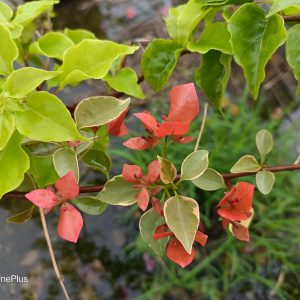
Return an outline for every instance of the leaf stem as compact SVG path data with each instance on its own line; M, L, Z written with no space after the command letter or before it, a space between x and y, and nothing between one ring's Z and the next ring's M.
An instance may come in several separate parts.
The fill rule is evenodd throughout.
M70 300L68 293L64 284L64 279L59 270L58 267L54 253L54 252L49 234L49 233L45 217L44 212L42 208L39 208L39 211L42 225L44 234L47 244L53 267L57 278L60 284L66 300Z
M207 102L204 106L204 112L201 126L199 132L196 143L194 148L194 152L198 150L199 146L203 133L204 130L207 117L208 106Z

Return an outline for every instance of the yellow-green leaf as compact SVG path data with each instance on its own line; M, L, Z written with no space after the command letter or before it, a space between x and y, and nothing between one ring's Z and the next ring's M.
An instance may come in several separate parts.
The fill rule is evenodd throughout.
M264 159L265 156L272 150L273 146L273 139L272 134L267 130L263 129L259 131L256 136L256 145L259 152L262 158Z
M256 172L260 170L261 168L260 164L259 164L255 158L255 157L248 155L244 155L246 156L241 157L231 169L230 172L233 173L252 172Z
M268 13L267 17L269 17L283 10L293 6L299 9L300 9L300 0L273 0L272 3L272 5Z
M208 191L214 191L220 189L225 188L225 183L223 178L221 174L216 171L216 170L208 168L201 176L193 180L192 179L193 184L197 186L199 188Z
M15 118L13 114L8 112L2 112L4 113L0 114L0 150L2 150L6 145L13 133L15 129Z
M160 163L160 179L161 179L163 183L168 184L174 182L175 178L176 178L177 172L176 168L173 164L173 163L168 160L158 156L158 159Z
M259 190L262 194L266 195L270 193L272 189L275 182L275 176L272 172L266 171L263 170L263 171L258 172L256 175L256 183Z

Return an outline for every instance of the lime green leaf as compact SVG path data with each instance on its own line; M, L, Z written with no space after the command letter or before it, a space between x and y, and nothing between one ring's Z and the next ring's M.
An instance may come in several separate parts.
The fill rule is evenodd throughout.
M246 156L241 157L237 162L231 169L230 172L233 173L252 172L256 172L260 170L261 168L261 167L255 158L255 157L248 155L244 155Z
M199 3L202 4L203 7L217 7L229 5L239 5L247 3L253 2L253 0L198 0Z
M131 54L132 54L140 48L136 46L129 46L115 43L111 41L86 39L88 40L83 40L78 44L68 49L65 53L63 63L60 69L63 72L61 76L61 88L62 88L69 84L74 85L78 84L80 81L92 78L97 79L101 79L106 76L113 62L120 57Z
M4 113L0 114L0 150L2 150L6 145L13 133L15 129L15 118L13 114L8 112L2 112Z
M117 118L122 112L126 110L130 103L130 97L125 100L120 100L116 98L112 97L98 96L100 97L92 97L82 100L77 106L75 112L75 116L76 122L79 128L84 128L103 125Z
M184 47L186 46L193 31L199 23L206 15L210 10L208 9L202 9L202 5L200 4L198 0L189 0L186 4L169 10L169 15L166 19L166 27L169 34L174 40Z
M199 38L196 42L192 41L188 43L187 48L189 50L192 52L197 52L202 54L206 53L212 49L220 51L226 54L232 54L232 51L230 41L231 36L229 32L225 23L221 22L211 23L205 27Z
M112 76L108 74L104 79L108 84L110 87L119 92L122 92L128 95L135 97L135 98L144 99L145 97L141 88L138 84L138 77L133 69L127 67L122 69L113 77Z
M103 189L97 196L98 199L103 202L107 203L111 205L115 205L128 206L134 204L136 201L136 197L139 191L139 190L134 188L134 185L130 183L125 181L122 176L115 176L110 180L106 183Z
M61 148L63 149L59 149L54 153L53 157L53 161L55 169L59 176L61 177L67 174L68 172L73 171L77 182L79 181L79 170L77 157L76 152L69 148Z
M275 182L275 176L272 172L266 171L263 170L263 171L258 172L256 175L256 183L259 190L262 194L266 195L270 193L272 189Z
M83 155L82 159L87 165L93 169L102 173L103 174L108 175L110 171L112 162L110 158L106 152L96 149L90 149Z
M263 129L258 132L256 136L256 145L259 152L262 158L264 159L264 158L268 153L272 151L273 147L273 138L271 133L267 130Z
M74 44L78 44L80 42L85 39L95 39L95 34L87 30L81 29L68 29L68 28L64 30L65 35L69 37L72 40Z
M9 6L6 4L2 2L0 2L0 22L3 22L10 21L10 19L11 19L13 15L13 11L10 6Z
M81 211L90 215L101 215L105 210L107 206L107 204L100 201L98 198L90 196L87 196L83 197L79 197L72 200L72 203L76 205Z
M286 36L286 31L283 19L280 15L275 15L270 18L267 18L264 10L254 4L245 4L235 12L229 21L228 28L232 37L231 42L234 55L236 62L242 66L250 89L255 99L257 98L260 85L265 77L265 67L272 54L285 42Z
M48 0L50 1L44 0L40 0L42 1L32 1L18 6L17 10L16 15L13 21L17 23L23 24L25 25L29 23L43 13L48 11L52 9L53 5L59 3L59 1L53 0Z
M43 81L56 77L61 72L52 71L48 71L31 67L26 67L14 71L8 76L6 84L6 89L10 96L16 98L21 98L25 96L30 92L36 89Z
M192 251L192 247L196 233L199 225L200 219L198 203L194 199L182 196L174 196L166 201L164 208L164 214L166 221L167 225L177 238L182 244L186 251L190 254Z
M18 49L10 34L10 33L7 28L0 24L0 35L1 39L0 48L0 75L7 75L13 71L13 63L16 59L18 56Z
M197 85L202 89L205 95L214 106L220 111L222 110L224 94L227 86L230 74L232 57L215 50L212 50L202 56L202 63L200 67L196 70L195 75L195 81Z
M1 174L5 175L0 178L0 200L4 194L13 190L17 188L22 183L24 178L24 174L29 168L30 163L28 157L26 153L21 146L22 136L16 132L15 132L10 139L8 143L4 149L0 153L0 166Z
M44 156L40 156L30 155L30 168L28 172L31 174L34 179L35 183L37 184L38 188L44 188L54 183L59 177L54 167L53 161L53 157L52 155Z
M288 36L286 46L286 57L289 64L293 69L295 78L298 80L297 94L300 94L300 83L299 85L300 79L300 63L299 59L300 51L300 24L297 24L292 27L288 32Z
M300 9L300 0L273 0L272 6L271 7L267 15L267 17L269 17L283 10L292 6L296 6L295 7Z
M41 54L52 58L56 58L62 60L64 55L65 51L74 45L73 41L65 35L63 33L57 32L49 32L40 38L37 43Z
M199 188L208 191L214 191L220 189L225 188L225 183L223 178L221 174L216 171L216 170L208 168L201 176L193 180L192 179L193 184L197 186Z
M24 211L16 215L9 217L6 221L10 223L24 223L31 219L32 216L34 211L35 206L34 205Z
M175 42L170 40L165 40L159 39L151 42L146 49L142 57L141 64L142 69L145 79L150 86L157 92L161 90L167 83L171 75L174 70L178 60L178 58L183 49L180 45Z
M61 101L55 96L46 92L38 92L30 95L27 99L26 104L26 108L20 112L16 112L16 127L22 134L32 139L45 142L55 141L59 142L66 141L75 141L84 139L79 133L73 120L69 112Z
M189 180L191 180L195 179L200 176L204 173L208 166L209 161L208 160L208 156L209 152L205 150L201 150L193 152L186 157L183 162L181 168L181 177L180 181Z
M177 172L176 168L173 164L173 163L168 160L158 156L158 159L160 163L160 179L161 179L163 183L168 184L174 182L175 178L176 178Z
M151 208L151 209L147 210L141 217L139 223L139 227L141 236L145 243L152 249L155 254L159 256L163 256L164 255L166 246L168 242L167 238L156 240L152 237L155 232L155 228L160 225L164 224L164 219L160 216Z

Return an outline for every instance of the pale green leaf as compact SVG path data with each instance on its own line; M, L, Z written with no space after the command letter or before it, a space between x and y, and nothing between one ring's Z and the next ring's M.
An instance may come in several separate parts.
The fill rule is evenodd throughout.
M231 37L226 25L224 22L217 22L211 23L205 27L198 40L194 42L194 41L189 42L186 48L192 52L196 52L204 54L211 50L217 50L223 53L228 54L232 54L232 51L230 41Z
M77 157L76 152L69 148L61 148L56 151L53 156L53 163L56 171L60 177L61 177L67 174L68 172L73 171L77 182L79 182L79 170Z
M139 223L139 227L141 236L145 243L152 249L155 254L159 256L163 256L164 255L166 246L168 242L168 238L160 239L161 240L156 240L152 237L155 232L155 228L160 225L164 224L164 219L160 216L151 208L151 209L147 210L141 217Z
M19 112L16 112L16 127L22 134L34 140L46 142L55 141L59 142L66 141L70 141L85 140L78 131L74 122L69 112L64 105L55 95L44 92L38 92L32 94L28 97L23 111Z
M36 89L43 81L56 77L61 72L52 71L48 71L31 67L25 67L14 71L8 76L6 84L6 89L10 96L16 98L21 98L25 96L30 92Z
M100 215L106 210L107 204L100 201L98 198L90 196L85 196L83 197L79 197L72 200L72 203L76 205L81 211L90 215L95 215L93 216Z
M173 164L173 163L168 160L158 156L158 159L160 163L160 179L161 179L163 183L168 184L174 182L175 178L176 178L177 172L176 168Z
M13 63L16 59L18 56L18 49L10 34L9 30L7 28L0 24L0 35L1 39L0 48L0 75L7 75L13 71Z
M202 62L201 66L197 69L194 76L196 84L202 89L205 95L208 99L214 106L214 107L220 111L222 111L224 94L227 86L230 75L231 69L231 65L232 57L215 50L212 50L202 56Z
M95 39L95 34L87 30L81 29L72 29L66 28L64 31L65 35L69 37L73 42L74 44L78 44L80 42L85 39Z
M103 125L117 118L123 112L127 109L130 103L130 97L125 100L120 100L116 98L112 97L104 96L100 96L98 97L92 97L82 100L77 106L74 114L76 122L79 128L84 128Z
M215 170L213 169L208 168L201 176L193 180L192 179L193 184L197 186L199 188L208 191L214 191L219 189L226 188L225 183L222 175Z
M199 210L198 203L194 199L182 196L174 196L166 201L164 208L164 215L168 226L175 236L181 243L185 249L189 254L192 252L192 248L196 233L197 232L200 220Z
M200 150L193 152L186 157L183 162L181 168L181 176L180 181L188 180L192 180L195 179L203 174L207 168L209 163L208 158L209 152L205 150Z
M246 156L241 157L231 169L230 172L233 173L252 172L256 172L260 170L261 168L261 167L255 158L255 157L248 155L244 155Z
M17 7L16 15L13 21L16 23L24 24L25 25L29 23L43 13L51 10L54 4L56 4L60 2L56 0L42 0L40 1L32 1L24 4Z
M231 33L231 42L234 55L236 62L243 67L245 76L247 80L250 89L255 99L257 98L260 86L265 77L265 67L271 56L286 40L286 31L283 19L280 15L275 15L270 18L266 18L266 14L263 9L254 4L245 4L236 11L230 19L228 25L229 32Z
M167 83L176 66L179 57L183 49L180 45L173 41L167 40L158 39L151 42L147 47L142 57L141 66L145 79L150 86L157 92L161 90Z
M10 6L9 6L6 4L2 2L0 2L0 22L3 22L10 21L10 19L11 19L13 15L13 11Z
M5 147L13 133L15 129L15 118L13 114L8 112L2 112L4 113L0 114L0 150L1 150Z
M108 175L110 171L112 162L111 163L111 159L106 152L103 151L98 149L89 149L84 155L83 153L82 159L88 166L95 170L100 172L105 175Z
M271 7L267 15L267 17L269 17L283 10L292 6L296 7L296 8L300 9L300 0L273 0L272 6Z
M253 2L253 0L198 0L199 3L202 4L203 7L218 7L230 5L239 5L251 2Z
M273 139L272 135L268 130L262 129L256 135L256 145L259 152L262 158L264 159L264 158L268 153L272 151L273 147Z
M266 171L263 170L263 171L258 172L256 175L256 183L259 190L262 194L266 195L270 193L272 189L275 182L275 176L272 172Z
M300 24L297 24L292 27L288 32L288 36L286 46L286 57L289 64L293 69L295 77L298 81L297 94L300 94L300 58L299 60L300 54Z
M113 205L128 206L134 204L136 201L136 197L139 191L139 189L135 189L133 184L125 181L122 176L115 176L110 180L106 183L103 189L100 193L98 193L97 197L100 201Z
M1 174L3 174L0 179L0 200L3 196L3 195L17 188L23 181L25 172L29 169L30 163L29 158L26 153L22 148L21 144L22 136L16 132L15 132L10 139L8 143L4 149L0 153L0 166Z
M83 40L78 44L68 49L65 53L63 63L60 69L63 73L60 77L61 83L60 87L62 88L69 84L74 85L78 84L80 81L92 78L95 79L101 79L106 76L113 62L119 58L126 55L132 54L140 48L136 46L129 46L115 43L115 42L103 40L98 40L86 39L88 40Z
M146 98L141 88L138 84L138 77L136 73L133 69L127 67L122 69L114 76L112 76L108 74L104 79L108 84L110 87L119 92L122 92L128 95L132 96L136 98L142 99Z

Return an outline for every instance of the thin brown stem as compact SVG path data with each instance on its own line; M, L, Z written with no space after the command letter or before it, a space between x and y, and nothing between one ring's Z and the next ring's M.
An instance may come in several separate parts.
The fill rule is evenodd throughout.
M296 14L296 15L287 16L283 16L284 21L287 22L298 22L299 24L300 20L300 14Z
M53 267L57 278L60 284L66 300L70 300L68 293L64 284L64 280L58 268L58 267L54 253L54 252L49 234L47 225L43 209L41 208L39 208L40 216L44 234L47 244Z
M198 150L200 143L202 137L206 122L207 116L208 106L207 102L204 106L204 110L202 122L201 126L197 139L194 149L194 152Z

